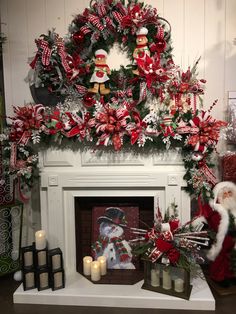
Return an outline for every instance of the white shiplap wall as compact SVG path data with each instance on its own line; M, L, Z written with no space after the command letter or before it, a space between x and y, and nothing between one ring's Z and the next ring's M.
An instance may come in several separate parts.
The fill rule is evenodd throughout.
M204 108L208 108L216 98L219 104L213 111L214 116L218 118L224 118L227 102L227 91L236 89L236 47L233 43L236 36L236 0L146 0L145 3L157 8L160 15L166 18L171 23L175 62L185 69L201 56L199 67L199 77L207 79ZM34 41L41 33L46 33L48 29L56 28L57 32L62 36L66 35L68 27L74 15L83 11L89 4L89 0L1 0L1 14L2 30L6 35L8 39L4 49L4 60L5 92L7 113L11 114L13 105L20 105L32 101L27 81L27 77L29 69L28 59L34 56L36 48Z

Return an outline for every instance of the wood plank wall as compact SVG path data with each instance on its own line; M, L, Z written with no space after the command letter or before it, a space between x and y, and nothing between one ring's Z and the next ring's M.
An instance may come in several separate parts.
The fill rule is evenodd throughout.
M219 106L212 111L216 118L225 118L227 106L227 91L236 90L236 46L234 42L236 35L236 0L146 0L145 3L157 8L160 15L164 17L171 23L175 62L186 69L188 65L192 65L197 58L201 56L199 67L199 77L207 79L204 101L204 107L209 108L215 99L218 99ZM33 57L36 49L34 39L49 29L55 28L61 36L65 36L69 25L75 15L83 11L89 4L89 0L1 0L1 14L2 30L8 39L4 49L4 76L6 105L8 114L12 114L12 105L20 105L32 101L27 80L27 76L29 71L28 60Z

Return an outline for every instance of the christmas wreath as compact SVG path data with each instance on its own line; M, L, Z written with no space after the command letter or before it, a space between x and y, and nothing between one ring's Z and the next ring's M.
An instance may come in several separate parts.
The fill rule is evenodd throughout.
M103 150L109 148L115 151L126 149L142 152L154 152L164 148L181 147L186 171L185 177L190 194L197 196L202 195L208 199L216 179L211 170L210 158L219 138L220 128L226 124L213 118L210 114L211 109L207 111L200 109L205 81L197 79L197 62L185 71L174 63L171 54L171 28L168 22L159 16L156 9L135 0L124 1L108 0L90 1L90 7L85 9L83 13L75 16L70 26L68 35L63 39L53 30L46 35L42 35L36 40L37 52L30 65L34 70L34 89L45 87L49 94L58 96L63 100L53 107L48 103L27 106L15 109L15 115L12 119L13 123L7 131L7 144L11 142L16 149L8 149L9 155L12 151L16 154L23 145L24 150L34 144L59 145L61 149L69 142L78 142L82 148L91 146ZM121 66L119 70L111 70L106 63L107 55L116 42L130 60L130 66ZM19 169L15 164L8 168L10 172L18 173ZM17 155L10 159L17 162ZM31 175L25 170L29 179Z

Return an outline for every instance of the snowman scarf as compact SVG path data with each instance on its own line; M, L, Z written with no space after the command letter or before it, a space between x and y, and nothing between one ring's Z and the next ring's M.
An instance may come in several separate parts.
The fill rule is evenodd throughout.
M125 262L130 258L127 250L123 243L123 241L122 237L115 237L111 238L107 237L99 237L97 241L93 244L92 248L94 255L99 255L99 253L101 253L109 243L113 243L116 251L119 256L119 258L121 262Z

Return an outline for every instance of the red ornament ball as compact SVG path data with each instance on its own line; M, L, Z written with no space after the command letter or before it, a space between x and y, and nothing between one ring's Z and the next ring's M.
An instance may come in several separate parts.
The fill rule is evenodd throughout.
M161 53L164 52L164 51L166 47L166 41L163 39L158 39L156 43L156 48L157 52Z
M72 35L72 36L75 43L78 44L82 43L84 40L84 34L80 32L77 32Z
M95 103L96 102L94 98L94 94L92 93L88 93L86 94L85 94L83 98L83 102L86 107L92 107Z

